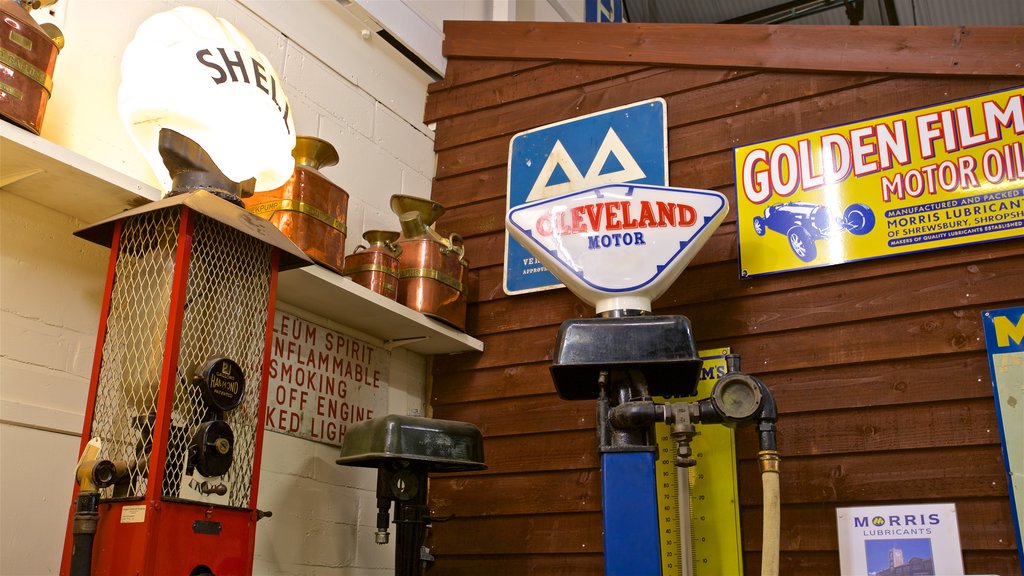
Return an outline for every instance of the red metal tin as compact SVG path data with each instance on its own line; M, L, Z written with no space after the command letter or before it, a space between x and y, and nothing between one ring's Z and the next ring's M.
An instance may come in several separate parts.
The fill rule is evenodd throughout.
M399 217L403 234L397 243L402 249L399 259L399 276L398 301L412 309L438 319L464 331L466 323L465 273L468 267L464 254L462 238L455 233L446 238L441 236L430 226L443 214L444 208L438 203L425 199L395 194L391 200L391 208Z
M396 300L398 295L399 271L399 262L398 255L402 250L394 243L399 237L399 233L393 231L371 230L362 234L369 246L359 245L353 254L346 257L343 273L357 283L385 297Z
M347 232L347 210L349 195L345 190L331 182L319 172L320 168L337 164L339 157L334 147L326 141L311 136L298 136L293 154L297 163L293 175L286 184L275 190L257 193L243 200L248 210L270 221L316 262L342 274L344 266L345 241Z
M64 39L59 29L51 24L40 27L20 3L12 0L0 0L0 58L0 116L36 134L40 132L46 106L52 90L54 68L58 51L63 47Z

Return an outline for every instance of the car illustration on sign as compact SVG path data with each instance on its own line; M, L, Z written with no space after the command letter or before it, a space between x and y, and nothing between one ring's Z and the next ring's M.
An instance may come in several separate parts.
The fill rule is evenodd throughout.
M876 217L867 205L859 203L853 204L846 208L841 218L836 218L827 206L804 202L788 202L773 205L766 208L763 216L754 216L753 225L756 235L764 236L767 229L785 235L794 254L803 262L813 262L817 256L816 240L827 239L838 232L844 230L856 235L865 235L873 229Z

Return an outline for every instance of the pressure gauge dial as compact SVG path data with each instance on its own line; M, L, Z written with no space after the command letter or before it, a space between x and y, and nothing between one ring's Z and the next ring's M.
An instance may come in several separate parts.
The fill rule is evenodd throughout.
M762 399L762 395L759 387L752 377L741 373L727 374L717 381L713 389L711 397L714 408L726 423L735 423L742 422L754 416L760 407Z

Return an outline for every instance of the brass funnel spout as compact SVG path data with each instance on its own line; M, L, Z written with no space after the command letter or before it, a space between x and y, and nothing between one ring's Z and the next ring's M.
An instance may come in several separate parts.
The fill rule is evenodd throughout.
M406 212L415 212L419 217L422 223L425 227L429 227L437 221L444 212L444 207L440 204L431 200L407 195L400 195L396 194L391 197L390 206L393 212L401 218Z
M399 233L394 231L378 230L369 230L363 233L363 239L371 245L377 244L390 245L399 239Z
M422 220L419 212L405 212L399 215L399 219L403 237L411 239L420 237L427 234L427 227Z
M293 157L297 164L316 170L326 167L337 165L340 160L338 153L335 147L328 142L322 139L310 136L296 136L296 144L292 152Z

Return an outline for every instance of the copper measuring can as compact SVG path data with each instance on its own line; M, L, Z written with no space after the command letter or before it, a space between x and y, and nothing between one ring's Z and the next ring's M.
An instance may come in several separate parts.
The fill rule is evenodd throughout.
M60 30L52 24L39 25L20 2L12 0L0 0L0 102L0 116L36 134L40 132L45 111L53 86L53 76L57 54L64 45L64 37ZM56 0L44 0L37 3L28 3L36 7L52 5Z
M399 277L399 255L402 250L395 242L401 234L395 231L371 230L363 233L363 238L369 246L359 245L352 254L345 258L345 266L342 274L368 289L392 300L397 300Z
M279 189L257 193L243 200L248 210L270 221L317 263L341 273L344 267L345 242L347 231L347 210L349 195L345 190L331 182L320 173L318 169L338 164L339 158L336 149L327 141L311 136L297 136L293 154L296 164L292 177Z
M453 234L446 238L437 233L431 226L444 212L443 206L430 200L404 195L394 195L391 199L391 208L399 217L402 233L398 243L402 250L399 259L399 276L398 301L408 307L435 318L464 331L466 323L466 306L465 275L468 268L461 236Z

